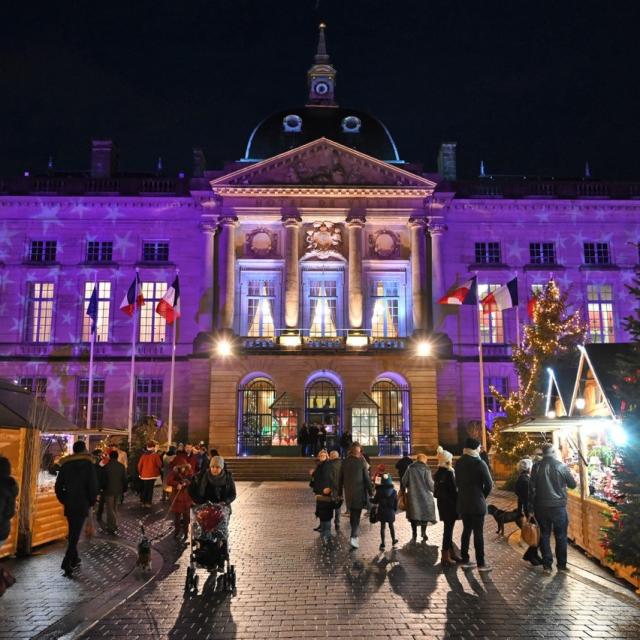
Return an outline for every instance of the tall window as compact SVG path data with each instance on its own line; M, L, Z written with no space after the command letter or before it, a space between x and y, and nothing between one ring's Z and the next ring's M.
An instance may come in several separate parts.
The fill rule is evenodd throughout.
M105 387L104 379L94 378L93 383L91 422L92 427L98 427L103 426ZM88 378L83 378L79 380L78 389L78 402L76 416L76 423L79 425L85 425L86 423L89 393L89 382Z
M504 415L503 411L495 397L490 393L490 388L494 387L501 395L506 396L508 392L508 378L499 376L484 376L484 397L485 413L487 417L487 423L490 427L494 419L500 415Z
M242 404L241 423L238 433L239 441L239 448L241 453L250 453L255 452L262 447L270 447L272 443L272 433L275 427L272 415L271 406L275 400L275 387L269 379L259 378L253 380L244 387L239 389Z
M480 317L480 330L482 343L504 343L503 311L494 311L489 313L481 312ZM481 299L502 285L496 284L478 284L478 294Z
M39 399L44 400L46 399L47 381L47 377L20 377L18 384L29 391Z
M165 282L142 282L142 292L144 297L145 303L139 310L140 316L140 342L145 343L158 343L165 342L166 336L166 320L155 311L158 303L166 291L167 286Z
M352 440L359 443L364 446L376 446L378 443L378 433L379 429L378 424L379 417L377 407L373 406L364 406L362 407L353 407L351 410L351 432Z
M30 248L30 261L38 263L50 263L55 262L57 250L57 241L46 240L48 241L32 241Z
M113 241L89 241L87 244L87 262L93 263L100 262L111 262L113 258Z
M606 265L611 264L610 249L608 243L594 242L584 243L584 262L588 265Z
M600 343L607 343L614 342L614 337L613 298L611 285L587 285L589 338L591 342Z
M405 423L405 411L408 407L409 397L409 391L407 387L401 386L390 380L385 379L375 382L372 388L372 397L379 407L379 448L381 454L392 455L400 453L403 449L408 450L409 438L408 427Z
M335 280L316 280L311 283L310 290L310 324L309 335L312 337L333 336L337 336L337 285Z
M501 259L500 244L497 242L475 242L475 262L479 264L497 264L501 263Z
M28 328L27 337L30 342L46 342L50 341L52 333L52 327L54 296L54 283L49 283L36 282L30 284L29 293Z
M107 342L109 338L109 327L111 292L111 282L98 282L98 310L96 332L96 342ZM84 307L82 339L85 343L91 341L91 328L92 320L86 313L94 288L95 282L86 282L84 293Z
M533 243L530 243L530 263L538 265L552 265L556 263L555 247L553 242L537 242Z
M247 335L253 337L271 337L275 336L276 330L274 317L275 299L275 295L274 284L271 280L253 279L248 281L247 285Z
M159 419L162 414L163 386L163 378L137 378L136 383L136 420L140 420L146 416L154 416Z
M143 262L167 262L169 259L169 241L145 241L143 244Z
M398 336L399 332L399 283L395 281L372 279L370 284L371 288L370 294L373 305L371 321L371 335L375 338L393 338Z

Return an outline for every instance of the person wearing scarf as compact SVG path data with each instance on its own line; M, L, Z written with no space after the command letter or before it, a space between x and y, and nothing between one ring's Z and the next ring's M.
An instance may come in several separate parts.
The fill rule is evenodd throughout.
M220 456L214 456L211 460L208 468L204 469L193 479L189 487L189 494L195 504L202 504L206 502L217 503L223 503L228 506L231 514L231 504L236 498L236 490L235 483L230 471L226 469L224 459Z

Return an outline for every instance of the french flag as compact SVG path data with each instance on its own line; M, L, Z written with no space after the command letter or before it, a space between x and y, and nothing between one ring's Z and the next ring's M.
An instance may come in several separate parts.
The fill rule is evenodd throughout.
M448 292L441 298L438 300L438 304L463 305L477 305L477 288L476 277L473 278L454 288Z
M482 309L484 313L489 313L499 311L503 311L510 308L516 307L518 304L517 279L516 277L506 284L496 289L481 300Z
M137 272L135 277L120 305L120 310L131 317L132 317L136 306L139 308L145 304L144 297L142 293L140 277Z
M176 275L175 279L162 298L159 302L156 308L156 312L166 320L167 324L171 325L176 319L180 317L180 292L178 275Z

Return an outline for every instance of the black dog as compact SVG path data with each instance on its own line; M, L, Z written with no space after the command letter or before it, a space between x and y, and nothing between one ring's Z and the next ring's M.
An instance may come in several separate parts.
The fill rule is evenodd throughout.
M505 511L498 508L494 505L488 505L488 511L494 518L498 526L497 533L500 535L504 535L504 524L511 522L515 522L520 528L520 517L517 509L510 511Z

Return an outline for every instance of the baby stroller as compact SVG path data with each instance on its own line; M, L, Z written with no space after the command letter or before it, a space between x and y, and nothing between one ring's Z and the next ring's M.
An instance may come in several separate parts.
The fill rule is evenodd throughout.
M185 583L185 594L192 592L197 594L199 578L195 570L199 567L207 569L211 573L221 573L221 588L226 591L234 591L236 584L235 567L230 564L228 541L228 526L230 510L227 505L207 502L203 504L195 506L191 511L190 544L190 560Z

